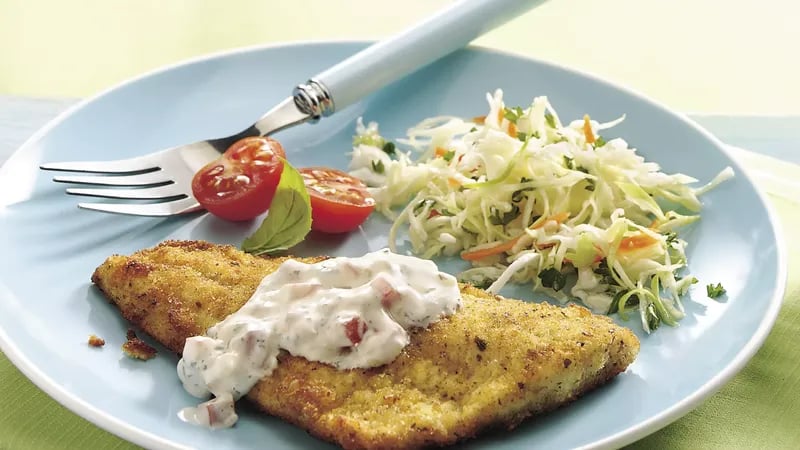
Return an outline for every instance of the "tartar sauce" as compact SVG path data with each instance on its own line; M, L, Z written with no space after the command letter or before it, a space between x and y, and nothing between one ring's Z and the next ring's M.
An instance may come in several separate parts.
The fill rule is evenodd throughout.
M260 379L271 374L278 364L277 357L281 348L293 355L329 364L339 369L368 368L386 364L396 358L409 341L408 328L427 326L443 317L451 315L461 306L461 296L455 277L440 271L432 261L381 250L357 258L339 257L312 264L287 259L274 273L264 278L254 294L242 308L208 330L206 335L187 339L177 370L184 387L192 395L203 398L212 393L215 398L197 406L183 409L179 415L184 421L214 428L230 427L238 420L233 403L249 391Z

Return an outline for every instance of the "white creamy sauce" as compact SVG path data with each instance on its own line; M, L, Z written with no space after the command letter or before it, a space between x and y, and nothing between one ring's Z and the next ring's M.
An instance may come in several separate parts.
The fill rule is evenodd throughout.
M214 398L196 407L184 408L179 417L188 422L214 428L230 427L238 420L233 403L245 394L262 378L271 374L278 364L277 357L281 348L293 355L329 364L339 369L369 368L387 364L396 358L409 341L408 328L427 326L443 317L451 315L461 306L460 292L455 277L439 271L434 262L381 250L358 258L339 257L313 264L287 260L278 270L264 278L254 294L241 309L207 331L206 335L187 339L177 370L185 389L192 395L202 398L212 394Z

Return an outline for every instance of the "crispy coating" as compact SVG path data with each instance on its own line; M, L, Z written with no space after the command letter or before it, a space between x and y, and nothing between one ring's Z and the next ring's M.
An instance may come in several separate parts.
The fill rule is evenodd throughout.
M126 337L126 341L122 346L123 353L129 357L135 359L143 360L145 361L153 358L157 355L157 350L142 340L137 337L133 329L128 329Z
M559 407L613 378L631 364L639 350L639 341L632 332L579 306L562 307L505 299L466 285L462 287L463 307L455 315L411 334L411 342L392 363L377 368L344 371L282 352L278 369L255 385L246 397L264 411L302 427L313 435L348 449L400 449L447 445L474 436L483 429L500 427L511 429L529 416ZM152 249L142 250L131 256L111 256L93 273L92 280L120 310L122 315L174 352L181 353L186 338L200 334L245 304L264 276L275 270L286 258L258 258L229 247L198 241L167 241ZM324 258L304 258L311 263Z
M89 336L88 341L88 345L92 347L101 347L105 345L105 340L93 334Z

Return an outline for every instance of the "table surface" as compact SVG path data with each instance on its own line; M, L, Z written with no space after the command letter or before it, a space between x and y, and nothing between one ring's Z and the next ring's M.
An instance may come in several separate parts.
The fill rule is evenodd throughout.
M792 0L731 1L721 0L680 0L662 1L618 0L552 0L477 40L479 44L553 61L593 73L631 87L679 111L732 114L800 114L800 67L795 56L800 35L796 21L800 14L800 2ZM44 97L84 97L153 68L201 54L237 47L292 40L347 39L376 39L390 35L441 8L453 0L299 0L289 1L239 0L233 3L220 0L83 0L76 2L53 0L0 0L0 93Z

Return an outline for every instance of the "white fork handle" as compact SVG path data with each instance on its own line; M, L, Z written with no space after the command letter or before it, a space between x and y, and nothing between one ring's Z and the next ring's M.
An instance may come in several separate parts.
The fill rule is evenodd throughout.
M540 4L546 0L460 0L432 17L388 39L378 42L315 76L310 81L320 83L322 90L326 89L331 102L322 105L321 115L329 115L335 110L341 110L373 92L466 45L477 37Z

